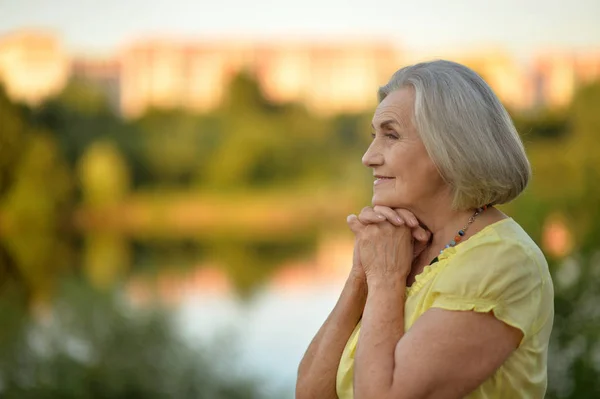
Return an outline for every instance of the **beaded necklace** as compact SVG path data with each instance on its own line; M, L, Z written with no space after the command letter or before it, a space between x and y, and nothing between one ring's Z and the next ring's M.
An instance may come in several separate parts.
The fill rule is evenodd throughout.
M444 250L448 248L453 247L462 241L463 237L471 224L475 221L475 218L488 208L492 206L492 204L488 204L476 209L472 216L469 219L465 226L457 232L457 234L440 252L441 255ZM437 255L430 264L432 264L438 261Z

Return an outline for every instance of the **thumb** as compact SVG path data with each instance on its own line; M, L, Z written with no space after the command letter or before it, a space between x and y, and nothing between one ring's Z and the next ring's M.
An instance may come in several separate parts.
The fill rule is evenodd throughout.
M361 231L364 226L359 220L357 216L354 214L352 214L347 217L347 223L353 233L357 234Z

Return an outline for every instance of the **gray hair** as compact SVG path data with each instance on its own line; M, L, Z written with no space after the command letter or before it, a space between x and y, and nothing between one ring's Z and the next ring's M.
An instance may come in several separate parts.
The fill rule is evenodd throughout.
M531 168L520 138L508 113L487 83L474 71L458 63L441 60L410 65L397 71L386 85L378 90L379 103L391 92L411 85L415 90L414 122L427 151L442 177L453 188L453 208L463 210L475 208L488 204L504 204L517 197L525 188L531 176Z

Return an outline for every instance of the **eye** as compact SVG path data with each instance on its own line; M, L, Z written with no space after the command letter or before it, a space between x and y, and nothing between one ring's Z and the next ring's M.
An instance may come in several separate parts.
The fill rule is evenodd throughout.
M374 139L376 138L376 133L372 132L371 134L371 138Z
M399 138L395 133L387 133L386 132L385 137L387 137L391 139L395 139L395 140Z

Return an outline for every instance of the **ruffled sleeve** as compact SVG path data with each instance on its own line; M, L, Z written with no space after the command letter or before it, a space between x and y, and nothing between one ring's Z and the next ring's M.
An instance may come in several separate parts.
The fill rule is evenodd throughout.
M544 280L536 255L525 245L516 240L505 240L496 235L489 235L483 240L478 240L475 246L466 241L462 250L458 245L456 251L436 279L432 287L433 301L432 307L457 311L492 312L497 319L522 331L525 341L534 331L539 318Z

